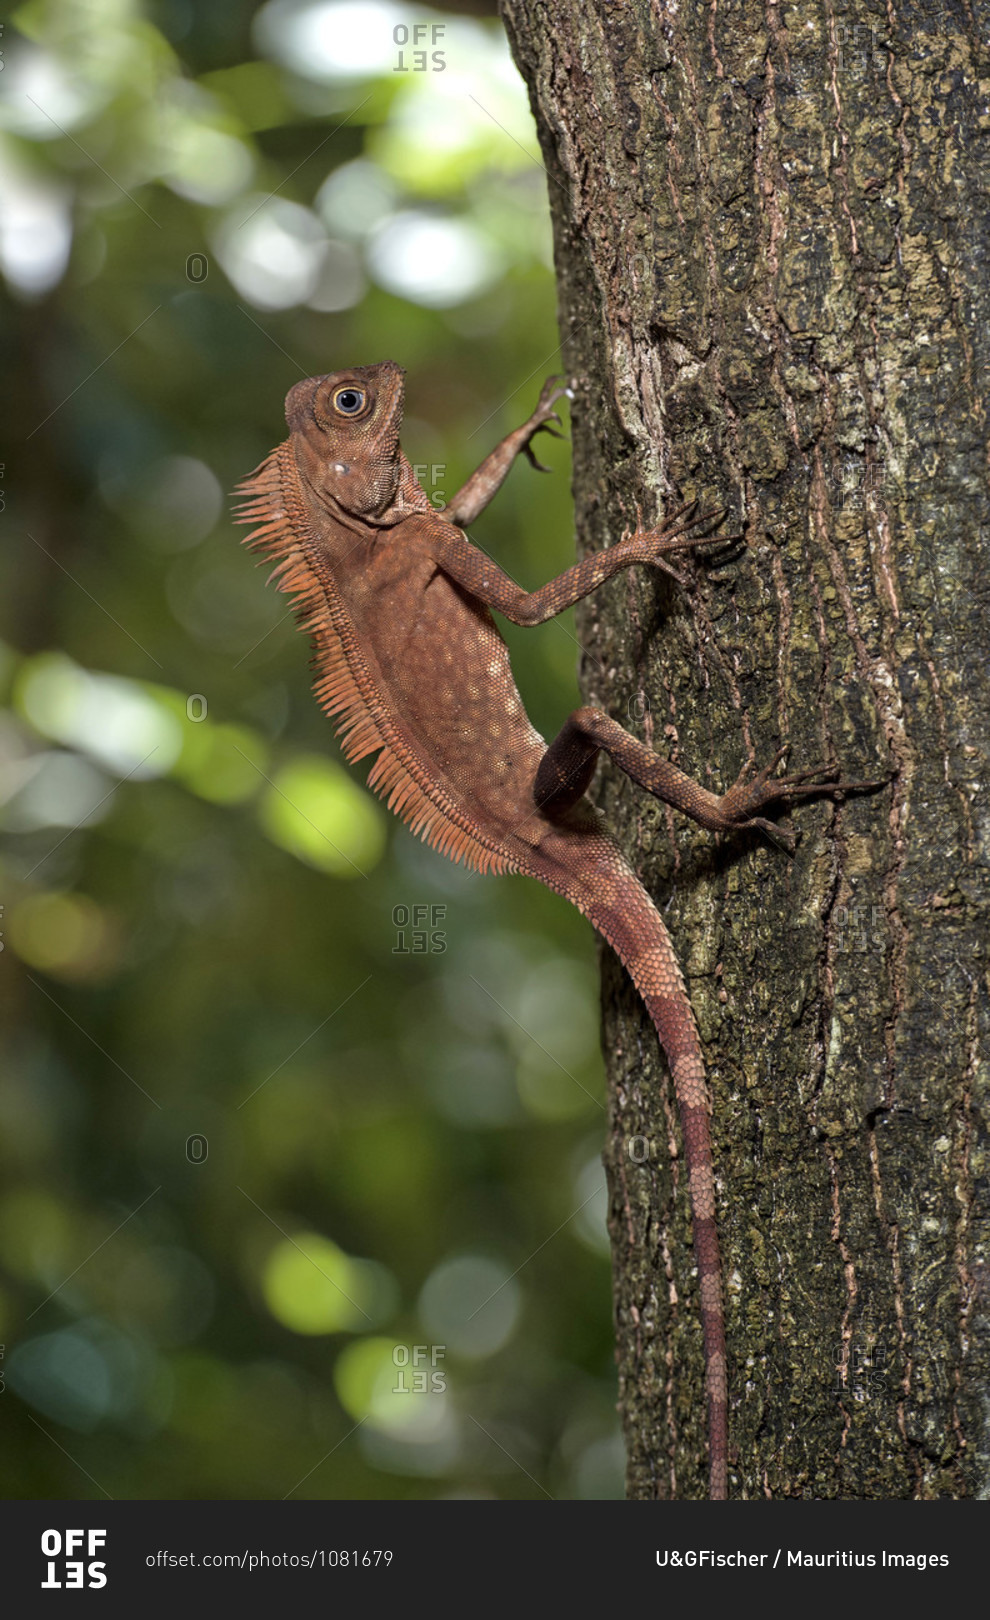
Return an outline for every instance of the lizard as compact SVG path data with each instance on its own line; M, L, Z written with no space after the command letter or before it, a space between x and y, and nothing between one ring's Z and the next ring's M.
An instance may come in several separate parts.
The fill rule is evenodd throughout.
M312 638L315 696L335 723L345 757L352 763L376 755L366 781L399 817L440 852L481 872L526 874L575 904L621 959L644 1003L670 1067L682 1133L699 1289L706 1389L709 1498L728 1496L728 1396L724 1308L705 1064L688 993L661 916L587 794L602 751L636 784L714 833L757 828L791 853L796 839L764 815L811 794L839 794L882 784L838 781L834 764L779 776L786 745L760 770L750 760L722 796L707 790L600 710L586 705L572 713L549 746L528 720L492 610L523 627L543 624L631 565L660 568L686 584L668 558L698 545L696 503L585 558L537 590L525 591L463 532L489 504L520 452L542 471L531 442L538 431L555 432L560 378L548 378L532 416L500 442L442 511L432 505L399 444L404 402L404 371L389 360L305 379L288 391L285 412L290 435L235 489L237 521L251 526L244 544L276 563L271 579L294 600L299 627Z

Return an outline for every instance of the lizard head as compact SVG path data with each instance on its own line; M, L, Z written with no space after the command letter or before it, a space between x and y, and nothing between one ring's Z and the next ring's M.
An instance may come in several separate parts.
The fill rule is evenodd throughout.
M393 503L400 479L399 436L403 413L404 373L396 363L388 361L369 366L353 368L311 378L294 385L286 397L286 414L299 473L321 504L361 516L378 517Z

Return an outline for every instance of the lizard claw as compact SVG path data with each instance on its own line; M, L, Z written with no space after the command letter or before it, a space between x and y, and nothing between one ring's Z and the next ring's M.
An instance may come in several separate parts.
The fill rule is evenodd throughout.
M797 845L801 835L799 830L783 828L761 817L755 817L740 825L747 827L754 827L759 829L779 848L788 855L793 856L796 852Z
M526 456L531 466L538 471L545 473L549 473L553 470L540 462L533 451L530 444L528 443L523 446L523 452ZM555 437L560 437L560 435L555 435Z
M537 411L543 409L547 404L552 403L551 396L559 398L566 394L567 390L566 380L562 374L554 374L547 378L542 388L537 407Z
M530 424L538 425L549 418L559 422L560 418L553 410L554 404L559 400L569 396L569 391L562 376L557 375L548 378L541 391L536 409L530 419Z
M548 378L542 389L536 409L524 428L525 438L520 447L532 466L538 471L547 472L553 470L540 462L531 448L531 439L538 431L544 431L554 438L566 440L567 436L550 425L555 422L559 427L564 426L561 417L552 407L560 398L568 397L568 390L563 384L563 378L558 375Z

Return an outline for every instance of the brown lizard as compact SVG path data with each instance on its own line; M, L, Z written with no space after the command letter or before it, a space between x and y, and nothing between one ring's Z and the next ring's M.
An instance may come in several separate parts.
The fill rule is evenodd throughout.
M497 446L442 512L434 510L399 445L405 374L394 362L309 378L292 388L285 403L290 435L239 487L238 520L254 526L245 543L278 562L272 577L295 599L301 627L313 638L316 695L335 723L349 761L377 754L367 781L416 832L440 851L483 872L521 872L537 879L575 903L620 956L645 1004L671 1068L683 1133L699 1284L707 1389L710 1498L727 1497L727 1385L724 1320L705 1068L692 1010L671 942L657 910L586 795L601 749L641 787L713 831L756 827L790 850L794 839L759 814L810 793L835 793L881 785L837 782L831 766L782 777L773 775L785 748L761 771L746 767L725 795L711 794L595 707L575 710L549 747L529 722L492 609L522 626L544 623L632 564L653 565L674 574L666 557L702 542L687 536L694 510L686 507L658 530L640 531L578 563L533 593L523 590L462 533L494 496L520 451L538 466L530 444L535 433L561 420L552 407L565 391L550 378L531 417Z

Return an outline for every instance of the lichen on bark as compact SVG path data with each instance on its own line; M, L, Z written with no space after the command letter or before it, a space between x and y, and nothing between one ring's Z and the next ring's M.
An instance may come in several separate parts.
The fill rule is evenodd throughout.
M604 768L596 795L665 916L680 956L709 1064L727 1301L732 1495L740 1497L962 1497L988 1494L988 982L990 675L987 584L987 363L990 356L990 48L969 4L664 4L659 0L503 0L510 43L529 87L550 185L564 365L574 380L574 499L581 548L600 548L689 498L728 509L746 544L717 566L697 560L686 592L641 570L622 574L582 609L583 693L711 788L728 788L747 756L763 762L788 738L795 767L835 758L852 777L897 773L884 793L799 807L800 844L793 862L749 834L718 843ZM604 1040L610 1087L609 1172L620 1395L633 1497L704 1496L705 1438L697 1299L676 1110L651 1026L624 975L604 954Z

